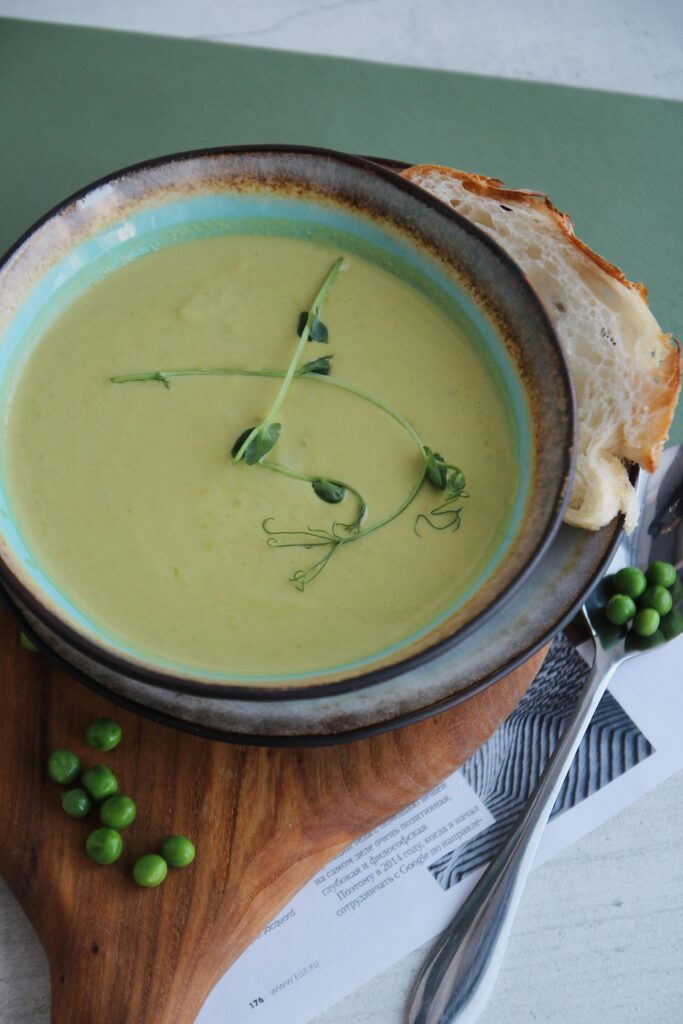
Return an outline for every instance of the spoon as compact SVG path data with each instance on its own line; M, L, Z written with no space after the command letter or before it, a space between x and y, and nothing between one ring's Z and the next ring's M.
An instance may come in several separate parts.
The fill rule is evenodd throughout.
M683 589L677 599L674 591L674 608L653 637L639 639L632 631L609 624L602 611L611 591L605 579L595 589L571 626L572 640L577 644L591 638L595 647L594 661L574 710L515 828L451 923L419 975L409 1001L407 1024L471 1024L480 1015L494 986L522 894L544 830L577 749L608 684L619 664L683 633ZM645 570L652 561L668 561L679 569L683 560L683 445L666 450L655 475L641 474L638 490L640 509L639 525L631 536L624 535L608 570L609 575L630 564Z

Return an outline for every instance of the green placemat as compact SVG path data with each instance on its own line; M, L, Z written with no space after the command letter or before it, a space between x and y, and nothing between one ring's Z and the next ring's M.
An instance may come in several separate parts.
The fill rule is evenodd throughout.
M683 338L683 104L672 101L266 50L21 21L0 19L0 250L4 250L31 222L69 193L116 168L160 154L198 147L255 142L304 143L419 162L440 162L502 178L511 185L541 189L573 216L579 237L649 287L651 308L664 328ZM683 410L680 406L671 438L683 442Z

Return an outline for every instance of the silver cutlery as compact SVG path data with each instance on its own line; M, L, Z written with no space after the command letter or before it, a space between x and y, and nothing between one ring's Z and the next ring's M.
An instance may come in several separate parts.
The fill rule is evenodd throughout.
M610 591L604 580L595 590L567 632L575 644L591 639L595 649L595 658L575 708L515 828L453 920L418 977L409 1002L407 1024L470 1024L478 1018L490 995L501 964L519 903L547 822L581 740L613 674L623 662L673 638L676 628L647 639L636 638L632 631L609 625L602 610ZM671 562L679 569L683 561L683 445L665 451L656 474L641 477L638 488L640 507L639 525L631 536L624 535L608 570L608 576L629 564L645 569L653 560ZM683 624L678 614L681 598L668 622Z

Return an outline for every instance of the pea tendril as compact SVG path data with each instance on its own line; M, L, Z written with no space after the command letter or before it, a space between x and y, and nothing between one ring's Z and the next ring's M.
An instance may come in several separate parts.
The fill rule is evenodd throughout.
M357 532L367 512L367 505L361 493L351 485L340 480L298 472L280 464L265 460L257 464L263 468L292 478L310 483L314 491L319 498L329 504L340 504L346 497L349 492L356 498L357 504L356 514L351 522L347 524L334 524L344 528L349 533Z
M231 451L232 463L239 462L309 484L320 501L333 505L341 504L351 495L355 500L355 513L349 522L334 521L329 529L310 527L304 530L277 530L272 528L274 517L268 517L261 523L269 546L278 548L325 549L323 554L308 567L295 570L288 579L301 592L319 576L340 549L370 536L401 516L415 500L426 483L442 492L443 500L427 513L419 512L414 519L413 532L420 537L420 525L426 524L436 531L456 532L461 524L462 500L467 498L465 477L461 469L427 446L415 428L397 409L371 392L330 374L332 355L321 356L299 365L306 343L312 341L328 343L329 331L320 319L322 305L344 262L340 256L329 270L309 309L301 313L297 325L298 342L287 370L226 368L198 368L161 370L110 377L111 383L159 382L168 390L174 378L214 376L251 377L282 380L281 386L269 411L260 423L243 431L234 442ZM418 450L419 468L415 481L409 492L393 510L375 522L363 527L368 513L368 504L359 490L347 482L321 474L306 473L266 458L279 439L282 427L276 419L294 381L312 381L350 393L388 415L408 434Z

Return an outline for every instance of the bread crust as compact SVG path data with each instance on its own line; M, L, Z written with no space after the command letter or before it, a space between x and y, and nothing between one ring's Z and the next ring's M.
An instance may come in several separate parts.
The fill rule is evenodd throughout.
M402 172L402 176L420 186L429 175L437 174L443 179L456 179L464 190L503 204L531 206L543 213L581 255L584 259L636 295L647 306L647 290L641 282L631 282L619 268L598 254L576 236L571 216L556 208L545 193L529 190L508 188L501 180L440 165L425 164L412 166ZM681 354L679 342L669 334L661 332L661 340L668 345L668 354L659 367L660 385L655 401L650 407L651 429L639 450L630 453L630 457L649 472L653 472L656 468L671 425L681 386Z

